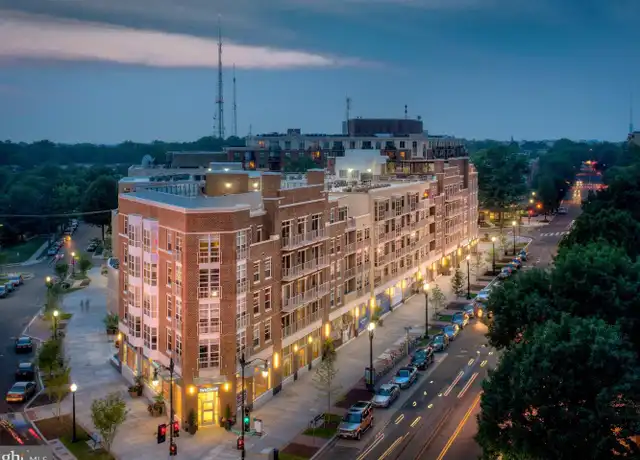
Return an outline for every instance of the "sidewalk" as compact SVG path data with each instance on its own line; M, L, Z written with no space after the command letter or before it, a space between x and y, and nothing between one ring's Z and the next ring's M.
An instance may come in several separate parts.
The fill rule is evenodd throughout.
M166 455L167 444L157 444L155 438L157 425L166 422L166 417L151 418L147 411L147 402L144 398L132 399L128 396L125 380L109 363L116 350L107 338L102 320L106 313L107 277L100 275L100 267L95 267L88 274L92 281L88 287L65 296L63 306L64 310L74 314L66 328L65 347L70 362L72 379L78 386L76 397L77 420L89 432L93 431L90 413L90 407L93 400L114 392L121 392L130 409L127 421L119 430L113 446L113 455L119 459L155 460L160 456ZM326 400L312 383L314 371L299 374L298 381L285 386L281 392L252 413L252 417L262 419L265 435L260 438L247 436L245 445L248 459L266 459L273 448L281 449L289 443L306 427L309 420L325 410ZM188 459L217 460L238 459L238 452L235 448L236 435L217 428L199 430L194 438L183 432L177 441L180 456ZM424 327L424 295L416 295L406 301L404 305L396 309L384 319L384 325L376 329L373 345L374 356L379 356L405 335L405 326ZM342 346L337 355L340 388L346 393L362 379L369 354L369 341L366 333ZM49 418L53 413L53 406L44 406L27 410L30 419ZM454 300L449 276L441 276L434 284L438 285L449 300ZM71 398L66 398L62 405L62 413L71 413ZM91 308L88 312L80 310L80 301L90 299Z

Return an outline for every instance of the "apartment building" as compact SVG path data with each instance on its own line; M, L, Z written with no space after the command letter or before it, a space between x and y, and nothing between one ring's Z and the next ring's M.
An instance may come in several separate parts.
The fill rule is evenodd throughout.
M117 227L121 294L119 299L122 373L129 380L140 374L146 382L146 394L169 393L168 367L171 357L175 365L174 406L179 420L186 420L191 410L196 413L201 427L218 425L227 412L235 413L244 393L248 405L257 404L276 394L321 357L322 343L330 336L338 345L363 331L370 320L395 307L422 285L461 260L473 244L478 232L473 207L478 178L466 159L453 164L437 160L434 175L347 188L330 187L322 170L311 170L293 180L280 173L229 170L211 171L199 185L200 194L192 194L189 187L147 186L120 193ZM243 354L248 362L243 383L238 361ZM162 378L154 387L154 372Z

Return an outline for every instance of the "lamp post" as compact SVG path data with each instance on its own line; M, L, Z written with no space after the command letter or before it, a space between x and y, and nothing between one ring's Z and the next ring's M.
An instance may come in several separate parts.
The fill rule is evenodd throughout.
M58 326L57 322L58 320L59 312L58 310L54 310L53 313L53 333L54 339L57 339L58 336L57 331Z
M494 276L496 267L495 262L495 244L496 238L495 236L491 238L492 246L492 272Z
M466 257L467 269L467 298L468 300L471 299L470 288L470 255L467 255Z
M76 275L75 274L75 252L73 252L71 253L72 261L72 276Z
M512 221L513 233L513 254L515 257L516 251L516 227L517 223L514 219L514 221Z
M52 286L52 280L51 276L47 276L45 279L45 283L48 289L50 289Z
M264 364L264 368L262 372L263 377L267 378L268 374L269 362L260 358L256 358L246 362L244 353L242 353L239 359L239 363L241 367L242 393L241 391L241 407L242 415L243 419L241 425L241 438L240 436L241 444L241 458L244 459L246 455L244 439L245 437L245 425L244 421L245 413L245 368L246 366L258 361L262 361Z
M367 328L369 333L369 348L370 354L369 365L370 363L369 370L369 377L368 388L370 391L374 391L374 379L373 356L373 343L375 324L373 321L368 324Z
M173 383L175 371L175 365L173 355L171 355L168 369L170 378L169 399L169 441L169 456L173 456L177 455L177 446L174 441L174 421L173 398ZM157 388L160 382L159 383L158 369L155 369L152 382L153 386Z
M76 401L75 396L77 389L78 389L77 384L73 383L70 386L70 390L72 394L72 443L75 443L77 441L76 430Z
M429 325L429 285L426 281L423 285L423 289L425 296L425 339L428 339L429 337L428 333Z

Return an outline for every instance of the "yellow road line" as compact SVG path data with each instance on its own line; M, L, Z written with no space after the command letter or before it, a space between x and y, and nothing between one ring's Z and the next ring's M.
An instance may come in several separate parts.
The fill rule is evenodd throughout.
M378 460L384 460L402 441L404 439L405 435L403 435L396 440L382 455Z
M478 404L479 404L482 393L480 393L475 399L474 401L467 411L454 432L443 449L440 454L437 458L437 460L442 460L447 453L451 446L453 444Z

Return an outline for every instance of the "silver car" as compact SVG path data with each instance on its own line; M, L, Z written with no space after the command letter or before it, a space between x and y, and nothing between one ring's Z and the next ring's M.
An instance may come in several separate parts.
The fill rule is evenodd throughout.
M372 400L373 407L387 408L398 398L400 391L399 386L394 384L382 384L378 390Z
M393 378L391 383L397 385L402 389L406 389L410 387L417 379L418 375L418 369L412 366L408 366L399 369L396 374Z

